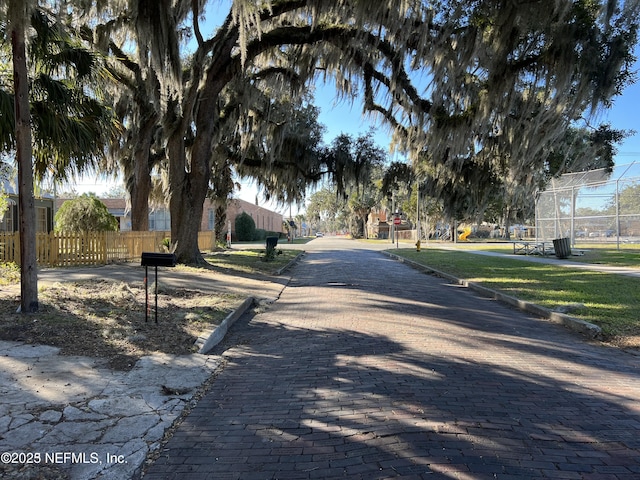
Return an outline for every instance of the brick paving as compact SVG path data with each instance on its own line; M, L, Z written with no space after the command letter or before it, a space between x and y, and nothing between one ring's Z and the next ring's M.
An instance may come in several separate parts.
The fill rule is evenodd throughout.
M311 251L291 272L292 281L275 304L234 327L222 353L226 363L206 395L187 416L143 479L378 479L382 478L427 479L640 479L640 357L585 341L552 323L537 319L434 277L421 274L374 251L349 249L346 242L340 250Z

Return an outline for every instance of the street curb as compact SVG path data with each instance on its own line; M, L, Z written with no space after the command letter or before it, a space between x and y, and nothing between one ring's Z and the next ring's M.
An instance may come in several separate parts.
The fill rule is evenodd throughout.
M246 311L252 307L255 302L254 297L247 297L239 307L232 312L222 321L220 325L213 329L203 332L198 338L195 343L199 354L206 354L222 341L228 330Z
M440 277L475 291L487 297L492 298L527 312L563 325L570 330L578 333L590 339L598 339L602 337L602 331L600 327L591 323L572 317L568 315L553 311L541 306L505 294L488 288L473 282L458 278L454 276L427 266L423 265L390 252L382 251L382 253L398 261L406 264L417 270Z
M194 344L197 348L197 353L202 354L209 351L224 338L229 327L257 301L254 297L248 297L237 309L229 314L221 323L218 327L207 329L200 333ZM114 264L109 265L91 266L83 266L75 268L67 268L62 271L67 272L79 272L84 274L86 270L95 269L95 274L99 274L103 273L103 277L108 278L110 269L104 274L100 269L119 266ZM272 275L278 275L291 266L303 256L307 252L302 251L288 263ZM0 298L9 293L13 294L9 287L19 293L19 285L11 286L0 290ZM133 262L128 262L124 264L133 268L139 267L139 263ZM63 269L47 268L42 270L54 271ZM115 281L127 281L127 280L115 278ZM87 278L78 281L85 281L89 279L88 273ZM58 280L50 280L51 283ZM40 282L45 283L41 278ZM270 275L265 274L266 278ZM174 288L180 288L179 286Z
M230 327L248 310L255 304L256 300L254 297L247 297L238 308L225 317L221 324L213 329L202 332L195 342L199 354L206 354L210 351L223 340ZM302 251L286 265L273 273L273 275L281 275L285 270L289 268L303 256L306 252Z
M304 256L306 252L305 251L301 251L301 252L284 266L277 270L273 272L273 275L278 276L280 275L289 268L295 264L298 260Z

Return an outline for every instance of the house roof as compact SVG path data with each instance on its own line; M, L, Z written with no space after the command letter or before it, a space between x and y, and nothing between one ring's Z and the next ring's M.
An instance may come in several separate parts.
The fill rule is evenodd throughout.
M2 187L0 190L0 192L3 192L9 195L18 196L18 191L17 184L13 182L18 180L14 178L15 179L2 179L0 183L1 183ZM53 199L53 195L47 193L42 195L35 195L35 198L46 199Z
M98 197L101 202L105 204L110 213L117 216L123 216L129 213L130 209L130 206L125 198L106 198ZM240 199L235 198L229 200L229 204L235 204L236 208L242 211L258 212L261 214L271 214L282 215L279 213ZM59 208L64 201L69 200L68 198L56 198L56 206Z
M0 191L4 192L8 194L17 194L17 190L12 183L7 179L2 179L1 183L2 185L2 189L1 187Z

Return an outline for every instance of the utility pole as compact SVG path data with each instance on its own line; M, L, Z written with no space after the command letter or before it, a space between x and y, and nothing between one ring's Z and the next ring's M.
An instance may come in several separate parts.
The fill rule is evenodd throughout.
M394 242L394 240L395 226L393 221L391 221L390 228L390 238L392 245ZM392 194L392 206L391 217L394 217L395 213L395 191L393 191Z
M420 231L421 228L420 223L420 197L419 184L420 183L416 182L416 194L417 198L416 207L416 218L417 225L416 227L417 239L419 242L421 238Z

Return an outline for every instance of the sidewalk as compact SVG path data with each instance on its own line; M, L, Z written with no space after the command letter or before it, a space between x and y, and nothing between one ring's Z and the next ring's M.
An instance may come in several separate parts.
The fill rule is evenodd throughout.
M0 477L4 479L59 479L88 480L92 479L125 480L133 477L151 451L158 448L165 433L184 410L192 406L211 375L221 368L222 358L214 355L181 355L156 354L141 358L131 371L125 372L108 369L100 359L59 355L59 349L49 346L0 341ZM161 269L158 280L167 286L195 288L209 292L232 293L271 302L278 298L288 279L274 277L272 281L253 279L216 273L214 277L171 269ZM45 269L39 272L39 285L62 281L87 281L104 278L114 280L143 282L145 268L132 264L68 269Z

